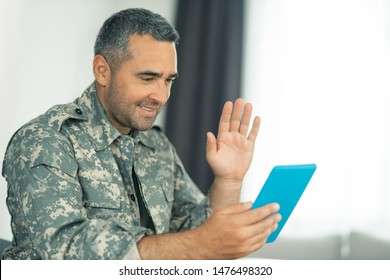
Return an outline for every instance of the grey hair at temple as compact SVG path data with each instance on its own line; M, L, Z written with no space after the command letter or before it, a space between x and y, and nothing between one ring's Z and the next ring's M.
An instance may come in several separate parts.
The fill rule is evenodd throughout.
M104 56L114 72L120 67L121 63L131 58L131 54L129 51L129 39L132 34L145 35L151 35L155 40L171 42L177 44L179 40L179 34L171 24L162 16L145 9L137 8L133 8L131 9L126 9L114 14L106 20L100 30L95 43L94 50L95 56L100 54Z

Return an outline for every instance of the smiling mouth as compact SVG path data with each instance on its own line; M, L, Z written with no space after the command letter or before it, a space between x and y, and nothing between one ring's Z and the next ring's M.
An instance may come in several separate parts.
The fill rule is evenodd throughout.
M157 111L157 108L152 108L144 106L139 106L144 110L150 112Z
M143 116L146 117L156 117L159 111L159 106L155 106L139 105L139 107L141 110Z

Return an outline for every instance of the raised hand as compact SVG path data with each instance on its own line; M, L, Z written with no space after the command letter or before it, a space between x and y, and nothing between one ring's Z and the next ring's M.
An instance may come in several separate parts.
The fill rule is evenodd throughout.
M254 151L255 142L260 126L260 118L255 116L251 130L248 135L248 133L252 111L252 105L249 103L244 104L244 100L240 98L235 101L234 106L232 102L226 102L223 109L219 124L217 139L210 131L207 135L206 158L217 180L220 180L241 183L250 166Z

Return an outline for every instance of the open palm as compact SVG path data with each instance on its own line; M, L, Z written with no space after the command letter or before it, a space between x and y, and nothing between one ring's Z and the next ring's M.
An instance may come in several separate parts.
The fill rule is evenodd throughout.
M248 103L244 104L243 99L237 99L234 104L231 102L226 102L223 109L219 125L217 139L210 131L207 136L206 158L216 177L222 178L226 180L238 181L242 181L251 164L254 150L255 142L260 126L260 117L255 117L251 130L248 135L249 126L252 112L252 106Z

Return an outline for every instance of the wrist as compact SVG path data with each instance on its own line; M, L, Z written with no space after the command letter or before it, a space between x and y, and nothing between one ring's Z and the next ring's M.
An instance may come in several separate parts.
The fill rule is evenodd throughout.
M232 189L241 189L243 182L243 180L238 180L236 179L223 177L219 176L215 176L213 184L216 187L220 187Z
M193 252L192 250L193 259L203 260L207 260L212 259L210 248L207 243L208 242L208 238L207 233L206 233L204 228L204 224L190 231L191 235L192 244L196 244L196 246L193 246Z
M242 181L231 180L224 178L218 178L216 177L210 190L209 198L211 207L213 211L224 208L231 205L238 203L240 199L242 187Z

